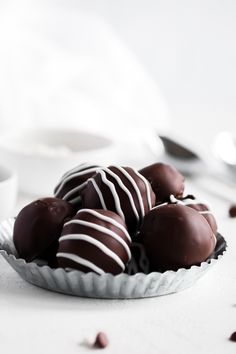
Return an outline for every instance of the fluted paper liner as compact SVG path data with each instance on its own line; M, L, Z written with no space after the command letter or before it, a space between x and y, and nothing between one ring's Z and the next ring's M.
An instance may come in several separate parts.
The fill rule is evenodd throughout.
M193 266L188 269L181 268L177 271L167 271L163 273L156 272L152 272L148 274L138 273L134 275L122 274L116 276L109 274L99 275L93 272L85 273L75 270L68 272L61 268L53 269L46 265L41 265L37 262L26 263L24 259L18 258L12 239L14 218L3 221L0 225L0 253L18 274L26 281L40 287L53 291L76 296L96 298L125 299L153 297L177 292L185 289L191 286L211 268L225 252L226 248L226 243L223 237L219 233L217 236L217 244L214 253L207 261L203 262L198 266Z

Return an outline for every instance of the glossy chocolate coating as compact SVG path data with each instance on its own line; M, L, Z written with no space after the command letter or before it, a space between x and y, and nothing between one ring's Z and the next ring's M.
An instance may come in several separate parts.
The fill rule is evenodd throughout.
M234 204L232 204L229 209L229 216L233 218L236 217L236 205Z
M155 196L148 181L133 168L127 167L110 166L109 168L100 169L94 177L88 181L87 185L82 194L83 202L83 207L88 208L101 208L113 211L122 217L125 221L129 231L131 234L135 233L141 224L144 216L155 204Z
M103 332L99 332L97 335L93 346L96 348L98 348L102 349L107 347L109 343L109 341L107 335Z
M215 235L217 234L217 224L216 220L214 216L210 210L209 206L204 202L199 200L195 197L193 195L189 195L181 199L181 200L185 205L194 209L197 211L206 219L210 226L212 230Z
M19 256L28 262L43 255L43 258L50 257L55 247L55 243L60 237L63 225L66 219L72 217L73 213L71 205L65 201L55 198L44 198L35 201L27 205L21 210L16 219L13 232L13 240Z
M58 198L63 199L73 204L77 210L81 207L81 193L86 185L88 179L94 175L99 167L100 166L84 163L77 166L64 174L61 178L54 190L54 196Z
M65 268L71 268L80 270L84 272L89 272L93 271L102 274L106 272L114 274L118 274L124 271L125 267L131 256L129 247L131 242L126 226L122 218L113 212L105 210L101 210L81 209L74 218L64 225L62 235L59 240L59 247L57 255L59 266Z
M209 257L213 252L215 245L215 237L207 221L195 210L186 206L178 204L168 204L155 208L146 215L141 230L141 235L151 266L152 270L160 271L171 270L176 270L183 267L188 268L193 265L198 265Z
M236 332L234 332L230 335L229 340L235 342L236 342Z
M161 163L155 163L144 168L139 171L150 183L153 190L156 196L156 203L168 201L171 194L178 198L183 196L184 188L184 176L173 167L167 164Z

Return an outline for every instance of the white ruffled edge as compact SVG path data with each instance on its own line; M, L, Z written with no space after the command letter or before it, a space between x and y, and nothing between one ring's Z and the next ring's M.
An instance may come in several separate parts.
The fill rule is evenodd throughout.
M163 273L156 272L152 272L148 274L138 273L134 275L130 275L123 273L115 276L111 274L98 275L92 272L86 273L76 270L68 272L61 268L53 269L46 265L39 265L34 262L27 263L24 259L18 258L12 240L12 231L14 223L14 219L8 219L0 224L0 245L4 249L0 249L0 253L18 274L25 280L37 286L56 292L77 296L85 297L118 299L141 298L159 296L177 292L185 289L191 286L211 268L225 253L226 249L215 259L213 258L207 261L203 262L198 266L193 266L189 269L181 268L176 271L167 271Z

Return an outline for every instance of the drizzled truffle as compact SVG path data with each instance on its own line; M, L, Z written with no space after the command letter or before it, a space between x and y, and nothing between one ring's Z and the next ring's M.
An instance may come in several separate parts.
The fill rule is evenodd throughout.
M102 208L105 210L110 210L115 212L125 221L129 231L132 233L136 232L139 226L140 226L145 215L155 204L155 196L147 179L134 169L129 167L111 166L107 168L99 169L94 177L88 180L87 185L82 194L83 202L83 207L88 208Z
M124 222L120 216L111 211L101 210L81 209L74 218L65 224L63 228L62 235L59 240L59 247L57 255L59 267L77 269L86 272L92 271L102 275L106 272L116 275L123 272L127 263L131 259L130 246L131 240Z
M214 249L215 245L215 236L207 221L195 210L186 206L178 204L165 204L154 208L145 216L141 231L142 240L150 262L152 270L162 271L169 270L176 270L182 267L188 268L193 265L197 265L204 261L210 256Z
M200 213L207 221L212 229L213 232L216 236L217 232L217 225L216 220L213 214L210 209L209 204L208 206L207 202L199 200L195 197L192 195L188 195L176 202L181 202L185 205L194 209ZM172 200L173 202L173 197Z
M149 181L154 192L156 196L156 203L168 201L170 195L174 195L175 197L179 198L183 196L184 188L184 176L173 167L167 164L161 163L155 163L140 170L139 172Z
M64 222L73 215L73 211L71 205L65 201L55 198L44 198L35 201L25 206L18 215L15 221L13 233L13 242L20 257L25 259L28 262L38 257L45 258L41 255L47 255L51 254L50 250L47 253L47 249L54 250L55 243L60 237Z
M55 197L65 200L73 204L78 210L81 206L81 192L86 185L88 179L94 175L99 167L99 166L95 165L91 165L87 163L83 163L70 170L63 175L54 190Z

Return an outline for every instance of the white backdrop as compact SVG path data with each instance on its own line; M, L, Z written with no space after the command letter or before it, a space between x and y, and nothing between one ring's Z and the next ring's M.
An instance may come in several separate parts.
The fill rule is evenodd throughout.
M115 28L121 37L136 54L141 62L146 66L153 77L158 83L168 103L172 119L172 126L174 130L187 132L188 136L204 142L213 137L218 130L225 129L236 131L236 2L232 0L125 0L116 1L102 0L97 2L92 0L78 2L83 6L103 15Z
M37 14L46 14L46 19L41 24L43 30L51 23L55 35L59 27L55 26L56 19L62 8L65 19L61 24L65 27L65 35L74 26L67 22L68 12L71 8L75 16L83 11L100 17L111 26L128 48L135 53L138 59L149 74L149 86L151 78L157 83L168 104L172 119L172 128L180 133L183 129L191 138L193 130L195 139L206 140L213 137L216 132L222 129L236 130L235 116L236 112L236 68L235 64L236 54L235 40L236 36L236 2L232 0L145 0L100 0L34 1L0 0L1 32L2 40L9 43L9 38L18 39L15 35L19 21L25 24L24 19L29 13L29 7ZM53 4L56 9L53 15L47 17L44 7L49 3ZM41 114L36 104L36 108L30 107L29 116L39 116L39 122L45 112ZM5 106L14 111L15 100ZM6 117L6 112L2 109L0 113L1 118ZM24 103L20 102L19 109L24 111ZM51 116L56 112L52 110L45 109ZM147 119L155 110L144 115ZM6 82L3 86L3 91L8 89ZM139 98L146 89L144 89L139 91ZM143 105L149 108L144 99ZM1 59L6 54L2 52ZM131 106L131 112L136 105ZM52 46L48 43L48 50ZM14 54L14 47L10 53ZM58 82L54 84L58 89ZM2 70L6 73L4 65ZM110 107L107 111L109 117ZM35 34L36 22L33 34ZM140 111L138 106L136 112Z
M227 340L235 328L235 290L236 286L235 263L236 256L235 219L228 219L228 202L215 197L190 183L187 191L210 201L216 213L220 232L227 238L228 250L222 260L194 286L178 294L145 300L125 301L115 301L68 298L61 295L41 290L23 281L4 261L0 258L0 288L1 338L1 349L4 354L20 353L31 354L34 347L34 353L87 353L89 349L83 343L88 338L93 339L96 333L101 330L107 332L110 342L107 353L120 353L125 351L131 354L158 353L226 354L235 354L235 344ZM81 13L81 9L100 16L112 26L130 50L134 52L150 76L137 64L146 87L139 86L139 99L133 104L122 107L132 107L138 115L140 106L145 107L142 92L149 91L153 98L152 110L147 104L150 113L145 115L145 125L150 116L155 120L160 105L155 105L155 91L160 98L156 82L167 100L171 115L171 124L173 129L201 143L213 137L217 130L225 128L236 131L235 115L236 111L235 89L236 69L235 61L236 53L235 41L236 35L236 0L161 0L65 0L53 2L63 7L66 3L73 8L74 13ZM24 103L27 110L31 107L29 118L36 117L41 123L40 106L28 105L27 101L15 100L14 86L3 80L11 66L0 44L0 62L5 58L5 66L0 65L0 84L1 88L0 101L0 124L7 126L16 121L14 111L21 112L21 119L26 121ZM24 6L26 1L0 0L0 37L14 58L15 49L8 40L17 41L15 27L20 17L28 14ZM22 72L16 71L8 74L14 79L17 72L27 84L35 74L39 82L49 79L45 70L44 75L36 71L29 72L28 82ZM133 64L135 58L123 48L123 54L129 57ZM47 23L55 23L55 16L50 16ZM127 78L131 71L123 72L122 78ZM25 97L21 86L15 88L19 92ZM42 1L38 2L42 8L47 1ZM110 105L105 116L109 117ZM234 199L234 188L230 194ZM54 69L52 60L51 64L52 74ZM45 48L52 50L51 44ZM42 21L42 30L46 24ZM34 0L27 2L34 5Z
M88 9L84 10L76 5L74 1L38 0L10 0L2 3L0 17L0 117L3 127L21 126L36 125L43 125L75 127L121 137L122 136L132 137L154 128L167 126L168 118L168 111L157 84L140 64L134 55L119 39L103 18Z

